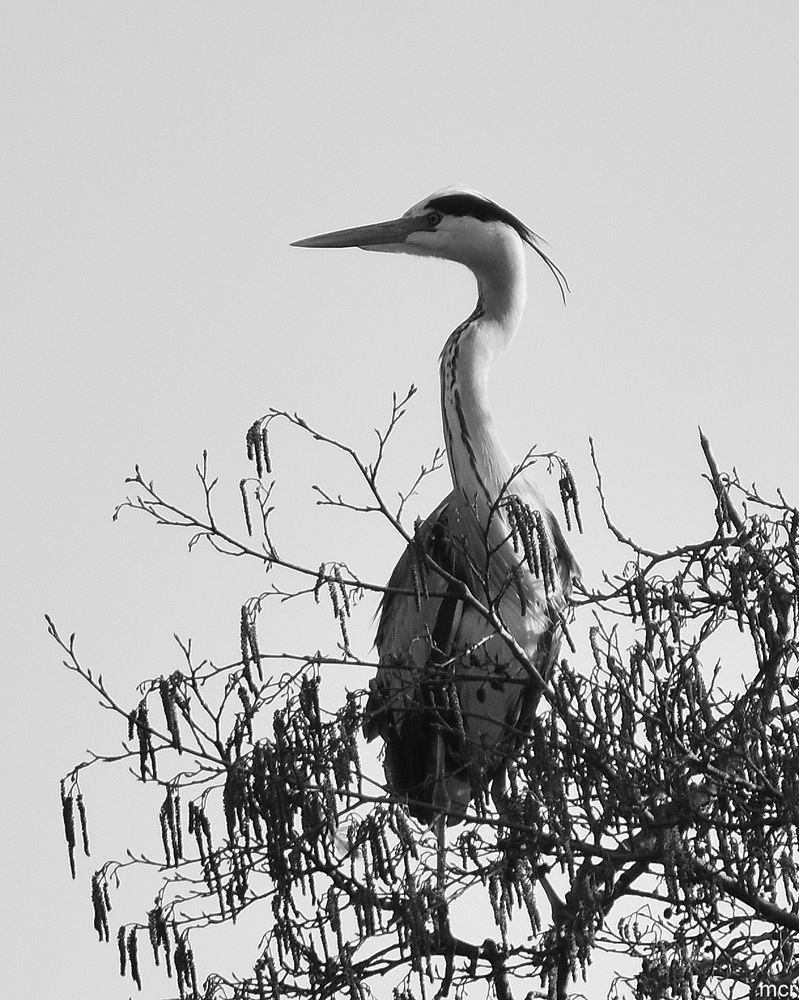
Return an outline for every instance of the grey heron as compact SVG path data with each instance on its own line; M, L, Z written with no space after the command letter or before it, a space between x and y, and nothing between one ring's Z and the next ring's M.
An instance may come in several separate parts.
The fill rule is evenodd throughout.
M293 243L301 247L357 247L365 250L444 258L467 266L477 279L477 305L449 337L440 356L441 405L445 446L454 489L420 526L393 571L381 603L376 642L380 664L365 710L364 733L371 740L379 734L385 742L384 765L389 786L417 818L428 822L445 813L449 822L458 822L476 793L503 780L507 764L530 729L536 688L506 639L511 636L542 679L548 676L559 653L563 619L578 568L557 520L525 467L515 467L501 445L487 398L487 376L494 359L507 347L517 330L526 301L525 245L531 247L546 264L565 293L566 279L544 251L540 238L510 212L475 191L449 187L422 200L396 220L323 234ZM537 533L543 558L531 558L529 535ZM426 585L419 591L420 563L427 566ZM527 530L529 538L521 545L518 534Z

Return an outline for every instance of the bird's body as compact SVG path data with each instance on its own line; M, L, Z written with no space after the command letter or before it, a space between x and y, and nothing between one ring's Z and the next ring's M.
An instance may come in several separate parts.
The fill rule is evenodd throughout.
M445 444L454 490L419 527L393 571L382 602L376 640L381 665L372 684L363 727L368 738L381 734L386 744L385 769L391 790L407 801L411 813L426 821L443 812L456 822L476 792L498 777L528 731L540 688L530 677L546 678L558 653L562 618L578 568L556 520L526 470L515 468L499 441L487 397L487 374L496 356L507 347L518 326L526 298L524 242L533 247L561 281L563 276L544 254L535 235L507 211L475 192L449 189L425 199L396 221L303 240L299 245L344 246L445 257L467 265L475 275L479 291L475 310L448 338L440 359L441 404ZM511 648L514 642L527 658L527 667Z

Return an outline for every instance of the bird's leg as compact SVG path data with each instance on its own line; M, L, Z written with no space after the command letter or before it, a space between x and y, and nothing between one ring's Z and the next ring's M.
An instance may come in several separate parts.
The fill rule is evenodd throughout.
M509 815L510 811L509 803L507 773L507 766L504 762L492 781L490 790L493 803L499 818L502 819Z
M446 868L445 864L446 846L446 818L443 813L439 813L436 820L437 826L438 855L437 862L437 879L438 891L442 899L444 898L444 892L446 885Z
M437 843L437 889L443 901L446 882L445 858L446 848L446 810L449 805L449 801L444 774L444 740L441 725L436 725L436 776L435 781L434 804L439 807L435 820Z

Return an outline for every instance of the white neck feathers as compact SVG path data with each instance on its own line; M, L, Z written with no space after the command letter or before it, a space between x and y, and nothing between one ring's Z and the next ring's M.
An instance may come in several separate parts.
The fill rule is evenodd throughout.
M509 344L520 321L526 298L525 268L522 244L515 233L508 233L484 264L472 264L478 287L478 302L474 313L456 329L447 342L441 357L442 412L446 445L454 488L468 504L493 505L511 470L511 464L497 436L487 397L487 377L493 361Z

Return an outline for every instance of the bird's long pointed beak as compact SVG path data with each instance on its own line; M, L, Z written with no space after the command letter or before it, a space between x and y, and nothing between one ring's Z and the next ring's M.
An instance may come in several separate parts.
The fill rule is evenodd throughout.
M299 247L324 248L340 248L347 247L370 248L378 246L389 246L402 244L410 234L426 227L424 218L403 217L394 220L322 234L293 242L290 246Z

